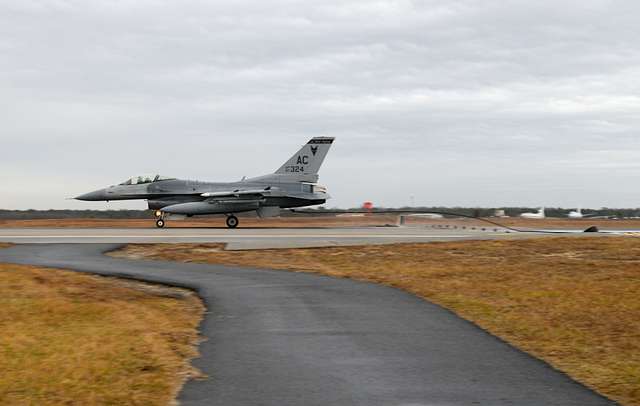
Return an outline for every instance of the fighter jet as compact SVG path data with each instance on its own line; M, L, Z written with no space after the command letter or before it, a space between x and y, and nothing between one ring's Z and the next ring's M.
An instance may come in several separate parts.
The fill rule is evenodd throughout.
M226 227L233 228L238 227L239 221L235 214L243 212L256 211L260 218L277 216L282 208L295 208L323 204L330 198L325 187L318 184L318 172L334 140L332 137L314 137L278 169L272 174L246 179L236 182L220 183L183 180L158 175L133 177L122 183L78 196L74 199L86 201L100 201L146 199L150 210L155 210L157 228L163 228L169 216L190 217L195 215L226 214Z

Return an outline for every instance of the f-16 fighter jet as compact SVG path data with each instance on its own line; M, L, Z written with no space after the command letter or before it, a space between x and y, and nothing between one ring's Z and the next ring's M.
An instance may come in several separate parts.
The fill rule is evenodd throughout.
M239 221L235 214L242 212L256 211L260 218L277 216L282 208L302 207L323 204L329 197L326 188L318 184L318 171L334 140L329 137L314 137L276 171L271 174L229 183L220 183L183 180L158 175L150 176L136 176L120 184L84 194L74 199L86 201L100 201L146 199L150 210L155 210L156 226L160 228L165 227L165 221L170 215L187 216L214 214L226 214L226 226L233 228L238 226Z

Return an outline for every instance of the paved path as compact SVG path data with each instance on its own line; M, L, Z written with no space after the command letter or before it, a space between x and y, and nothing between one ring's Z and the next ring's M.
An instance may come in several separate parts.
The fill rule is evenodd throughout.
M145 261L128 261L101 256L102 251L115 248L109 245L41 245L18 246L0 251L0 261L45 265L107 275L126 276L196 289L206 303L208 310L200 332L209 339L200 345L201 357L193 363L211 377L206 380L188 382L178 398L185 405L295 405L442 406L446 405L589 406L613 404L543 363L507 345L447 311L399 290L372 284L306 274L191 264Z
M0 242L29 243L105 243L220 242L228 243L228 249L274 248L320 246L378 244L404 242L446 241L466 239L479 239L510 238L532 236L528 233L514 233L461 229L436 229L424 227L361 227L359 228L243 228L231 230L224 228L169 228L165 229L145 228L125 228L121 229L99 228L0 228Z

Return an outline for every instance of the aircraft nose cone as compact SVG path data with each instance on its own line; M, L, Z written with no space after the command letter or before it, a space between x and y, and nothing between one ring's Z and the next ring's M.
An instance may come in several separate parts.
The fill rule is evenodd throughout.
M106 194L103 188L102 190L99 190L83 194L74 198L74 199L84 201L99 201L106 200Z

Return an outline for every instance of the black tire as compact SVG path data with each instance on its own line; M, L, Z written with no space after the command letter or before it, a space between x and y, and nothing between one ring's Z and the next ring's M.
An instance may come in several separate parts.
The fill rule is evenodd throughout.
M156 222L156 226L159 228L163 228L165 225L165 221L162 219L158 219Z
M230 215L232 216L228 216L226 220L226 224L228 228L235 228L238 226L239 222L238 218L236 216Z

